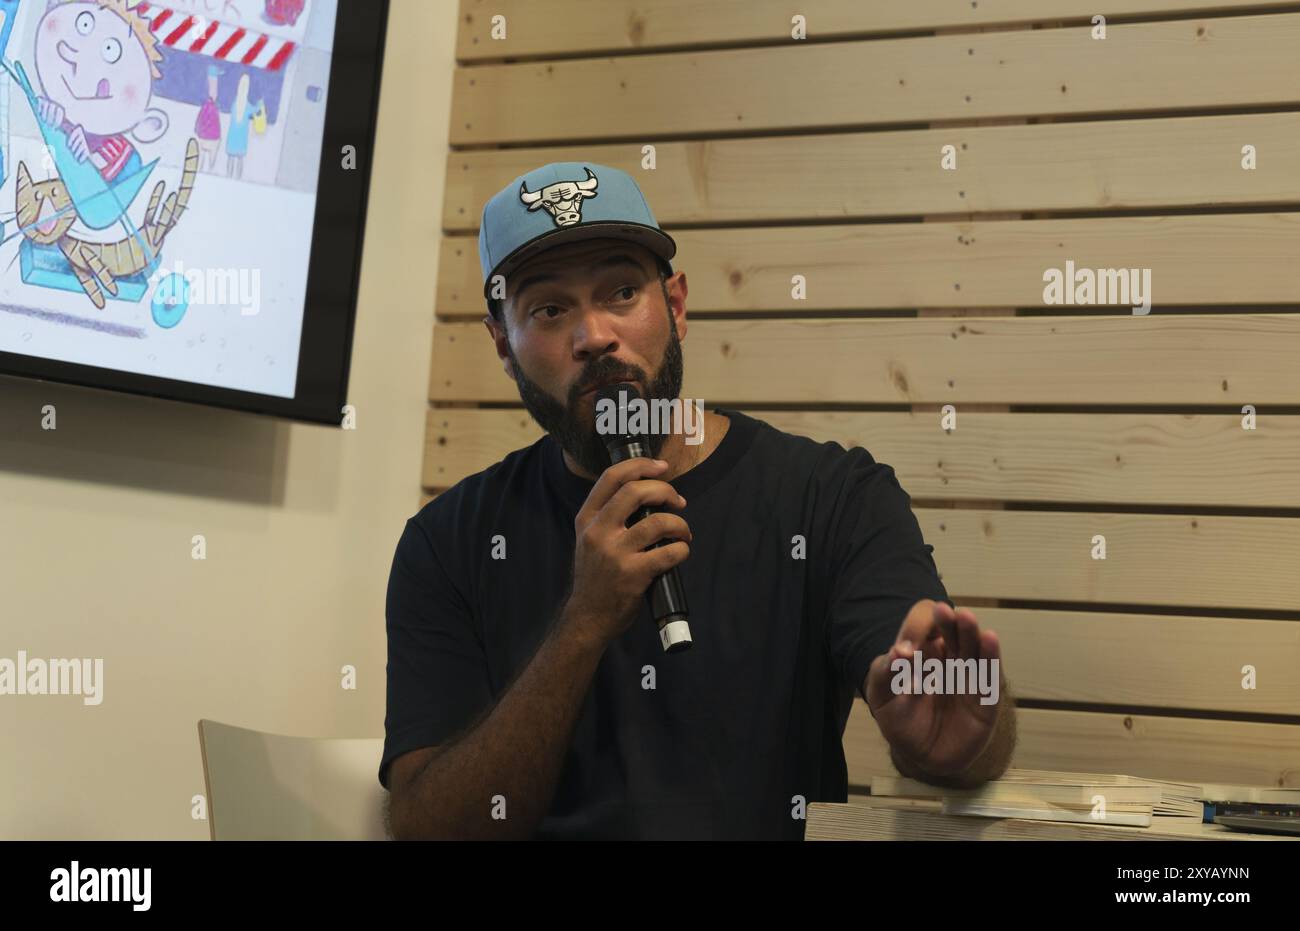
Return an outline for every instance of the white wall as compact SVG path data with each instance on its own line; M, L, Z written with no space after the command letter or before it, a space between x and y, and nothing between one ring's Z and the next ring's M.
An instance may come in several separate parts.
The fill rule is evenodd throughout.
M384 597L391 556L404 522L418 505L456 14L455 0L392 0L349 395L358 412L356 432L0 376L0 657L103 657L104 702L92 708L75 696L0 696L0 839L206 839L207 823L191 819L191 797L204 791L196 723L202 717L280 733L332 736L382 736L385 676ZM57 405L57 431L40 430L41 406ZM207 560L192 560L190 538L200 532L207 538ZM357 666L358 689L342 690L340 667Z

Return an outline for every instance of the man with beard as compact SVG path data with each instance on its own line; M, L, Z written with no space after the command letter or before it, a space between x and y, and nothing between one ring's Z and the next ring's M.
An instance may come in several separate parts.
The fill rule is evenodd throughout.
M969 787L999 776L1009 763L1015 732L1013 706L994 664L1003 700L897 689L890 666L922 657L991 663L1001 656L997 637L949 600L905 494L890 469L863 450L789 434L733 409L706 411L702 443L688 444L680 432L650 435L650 453L612 466L595 421L595 389L609 382L634 381L647 399L676 400L682 384L687 282L670 264L677 246L658 226L633 178L615 168L573 162L548 164L514 180L484 206L479 245L489 332L505 371L546 436L441 494L407 522L395 553L387 596L388 678L386 741L378 778L390 792L390 825L397 838L802 838L807 802L845 800L848 779L841 740L855 692L866 699L900 772L938 784ZM690 607L691 648L667 654L644 599L651 582L675 566ZM642 506L656 512L627 526Z

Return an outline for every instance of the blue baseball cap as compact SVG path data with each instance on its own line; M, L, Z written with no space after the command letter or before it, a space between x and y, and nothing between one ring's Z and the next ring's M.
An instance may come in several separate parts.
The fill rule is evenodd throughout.
M625 171L591 162L552 162L516 178L489 200L483 210L479 233L479 254L484 283L484 296L492 307L492 283L497 274L505 277L542 251L562 244L594 238L616 238L640 244L670 265L677 249L674 240L659 227L637 183Z

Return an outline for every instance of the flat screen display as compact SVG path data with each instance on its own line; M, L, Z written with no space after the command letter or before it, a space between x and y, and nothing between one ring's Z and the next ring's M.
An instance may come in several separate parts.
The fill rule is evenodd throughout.
M372 0L0 0L0 221L0 373L31 376L335 424L344 406L386 7Z

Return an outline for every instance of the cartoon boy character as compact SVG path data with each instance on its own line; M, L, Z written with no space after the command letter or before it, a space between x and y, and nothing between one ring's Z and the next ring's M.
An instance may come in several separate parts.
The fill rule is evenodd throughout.
M137 0L74 0L53 3L38 23L35 47L35 61L42 92L39 109L40 119L52 126L61 127L67 135L70 150L81 162L89 158L107 182L127 168L138 170L141 158L127 137L127 132L143 143L157 141L167 130L168 120L164 111L149 107L153 79L162 77L155 63L163 59L147 21L133 9Z

